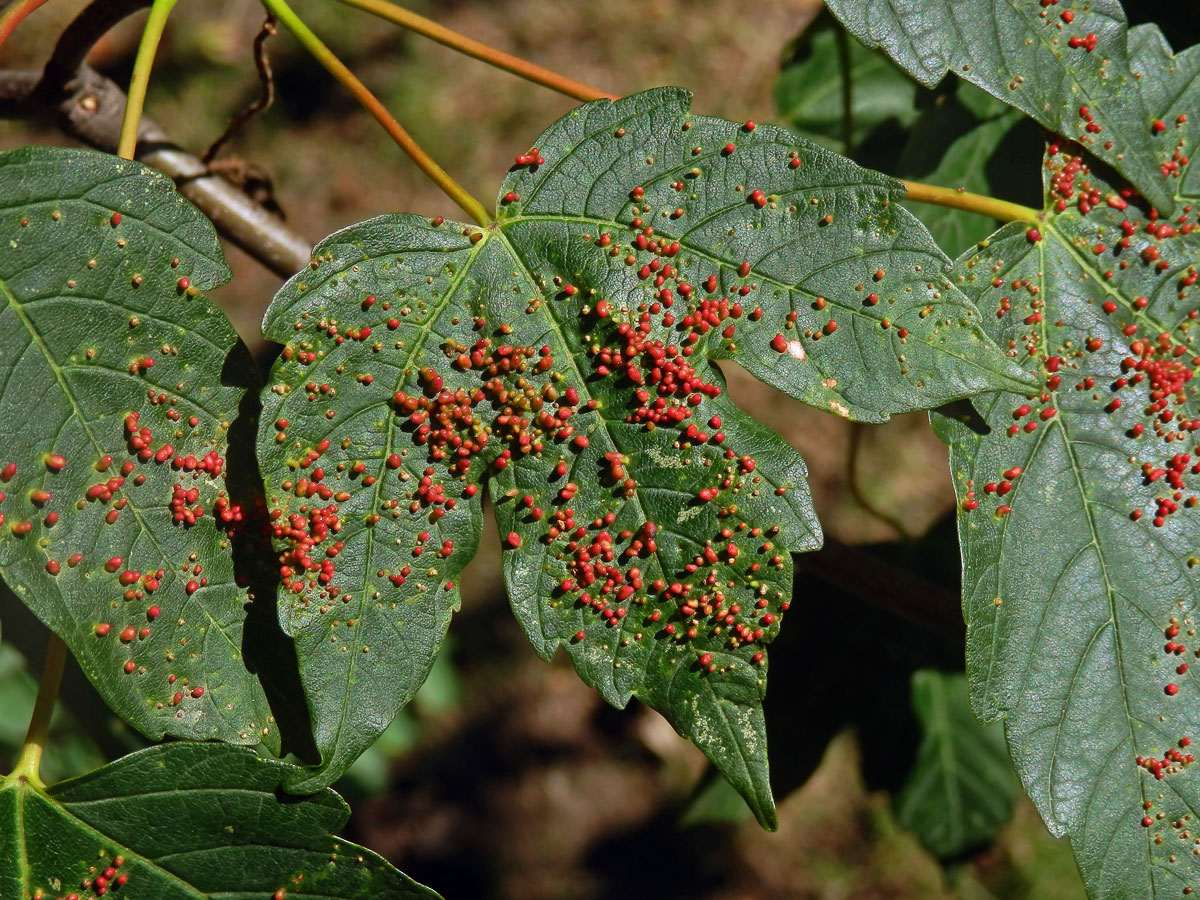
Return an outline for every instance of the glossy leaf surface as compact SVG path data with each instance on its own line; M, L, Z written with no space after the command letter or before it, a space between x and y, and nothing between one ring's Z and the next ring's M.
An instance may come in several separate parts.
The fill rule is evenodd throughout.
M437 894L409 879L376 854L331 834L344 826L350 810L331 789L303 798L286 797L280 785L292 766L259 758L248 750L217 744L178 743L149 748L44 791L16 778L0 777L0 896L15 898L78 896L84 899L104 895L130 900L182 900L321 897L335 900L380 900L384 898L437 898Z
M62 636L85 672L112 709L149 737L173 736L247 743L274 742L265 695L245 659L246 592L236 586L228 530L237 526L241 511L226 491L229 431L246 388L255 384L253 365L225 316L197 291L225 282L229 273L211 224L175 191L169 179L143 166L93 152L25 147L0 155L0 230L0 414L6 438L0 457L0 572L37 617Z
M459 600L455 578L476 547L486 482L505 543L504 574L513 608L536 651L545 658L564 646L580 675L617 707L638 696L700 746L747 799L762 823L773 823L761 705L768 643L790 601L791 553L820 545L801 460L782 440L729 402L713 359L733 359L772 384L823 409L871 420L999 386L1021 387L1023 374L984 338L975 309L941 274L942 257L918 223L896 203L903 191L893 182L777 129L690 115L687 92L660 88L619 101L586 104L548 129L501 186L499 219L485 229L394 214L354 225L319 244L312 267L289 281L268 310L263 331L286 345L266 392L259 450L280 551L282 624L295 638L324 766L296 788L331 781L374 737L423 681Z

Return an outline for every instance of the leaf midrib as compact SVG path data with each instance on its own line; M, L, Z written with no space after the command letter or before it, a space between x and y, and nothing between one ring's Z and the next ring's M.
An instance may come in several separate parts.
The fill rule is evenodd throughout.
M626 122L647 115L653 111L674 105L678 107L678 103L664 99L643 108L639 107L622 118L607 122L599 129L586 133L576 142L574 147L564 149L561 156L553 161L549 168L540 174L537 182L526 197L523 205L528 205L534 200L543 187L551 182L551 177L561 165L572 158L573 151L581 145L588 142L597 136ZM509 220L503 217L503 208L501 204L498 220L502 228ZM664 93L663 97L670 97L677 102L678 95ZM593 104L586 104L579 109L586 109ZM681 114L686 115L687 110L683 107ZM606 101L593 101L593 103L602 103Z
M1063 434L1064 444L1089 527L1089 534L1104 578L1106 598L1109 606L1110 620L1114 634L1114 641L1118 663L1116 667L1120 681L1124 715L1131 750L1136 750L1137 744L1133 724L1135 720L1130 708L1129 697L1129 686L1126 680L1124 662L1124 653L1115 594L1091 507L1093 503L1084 488L1081 469L1065 421L1060 421L1059 426ZM1138 777L1138 787L1142 800L1146 801L1144 780ZM1150 877L1150 866L1146 870L1151 897L1153 895L1153 881Z
M489 239L501 240L514 261L520 265L527 280L542 296L544 309L555 335L565 349L570 351L573 345L568 341L554 312L553 304L545 297L539 281L524 257L503 230L503 226L522 219L515 218L502 224L501 229ZM737 749L737 757L748 780L754 783L752 762L748 756L744 744L729 720L722 698L716 697L711 685L706 680L703 685L712 695L712 702L719 711ZM643 522L650 521L641 500L639 492L635 490L629 500L634 503ZM579 366L575 354L568 352L571 367L580 383L586 385L587 381ZM654 653L646 653L640 671L639 684L646 678L649 665L654 657ZM607 441L615 449L617 445L607 426L608 422L603 415L598 415L599 420L606 425L603 429ZM616 687L615 664L620 656L619 652L620 642L616 641L612 657L613 683ZM676 666L667 693L669 697L672 692L672 686L683 670L683 666ZM660 570L664 573L668 570L656 549L654 556ZM630 620L630 628L634 617L626 617L622 620L621 635L626 635L626 620ZM631 695L638 695L637 684L630 691ZM541 620L541 603L536 606Z
M1140 317L1147 321L1160 333L1168 333L1172 346L1186 346L1174 334L1174 327L1168 327L1146 311L1134 309L1125 295L1110 284L1108 279L1084 256L1080 254L1069 238L1057 226L1058 215L1047 219L1046 224L1047 231L1057 238L1059 243L1068 253L1079 268L1088 275L1090 282L1100 285L1104 293L1120 302L1121 306L1133 317ZM1044 266L1041 270L1044 278Z
M1109 603L1110 621L1097 628L1080 652L1068 686L1068 696L1073 695L1087 654L1103 632L1106 624L1113 624L1115 642L1120 646L1120 638L1113 589L1098 537L1088 498L1084 491L1077 461L1064 418L1071 413L1061 412L1047 430L1048 435L1056 426L1061 430L1065 450L1069 458L1091 537L1091 542L1080 549L1072 561L1089 546L1094 548L1104 578L1106 597ZM1058 753L1069 703L1064 703L1055 730L1053 748L1047 773L1047 794L1053 810L1053 781L1058 762ZM1133 729L1129 719L1129 705L1123 667L1118 664L1121 680L1122 696L1130 738L1130 746L1135 748ZM1038 270L1044 287L1046 278L1046 247L1043 241L1037 243ZM1049 323L1044 315L1037 325L1043 347L1049 346ZM1048 596L1036 633L1040 636L1050 605ZM1068 568L1069 564L1056 578L1051 594L1058 590L1058 585ZM1025 670L1020 693L1024 693L1028 678L1029 669ZM1030 455L1031 460L1043 443L1040 439ZM1050 394L1057 406L1057 390ZM1055 228L1053 233L1065 244L1059 232Z
M1089 110L1095 101L1082 82L1072 75L1071 69L1067 66L1065 56L1061 56L1055 52L1055 48L1043 37L1045 28L1035 31L1030 20L1013 0L1005 0L1017 17L1024 23L1026 33L1034 37L1042 47L1058 65L1069 84L1078 86L1088 101ZM1118 25L1123 24L1106 15L1104 17ZM1088 9L1093 15L1105 15L1093 9ZM1137 97L1142 98L1139 90ZM1126 22L1126 34L1129 28Z
M78 293L67 295L48 293L30 299L23 304L27 308L41 303L56 300L71 303L94 303L112 308L128 314L129 309L114 301L107 298ZM200 330L194 328L186 329L178 322L156 315L148 310L138 309L135 314L140 318L177 329L181 332L197 338L223 356L228 353L228 349L221 346ZM190 302L203 302L197 299ZM54 255L50 254L46 259Z
M1097 102L1086 85L1073 75L1067 64L1065 55L1060 56L1044 37L1044 29L1036 32L1031 26L1032 24L1013 0L1005 0L1016 16L1024 23L1026 33L1034 37L1044 50L1062 71L1066 83L1077 87L1087 100L1088 109L1093 109ZM1116 153L1115 148L1107 153L1124 164L1131 155L1135 164L1131 167L1139 172L1138 182L1149 185L1155 172L1154 167L1147 168L1140 152L1136 147L1133 153L1125 155L1125 159L1121 159L1122 154ZM1121 117L1110 115L1105 101L1100 105L1108 122L1125 123ZM1121 133L1121 129L1113 129L1121 137L1123 146L1131 148L1131 140ZM1144 112L1146 111L1140 90L1132 88ZM1062 103L1058 110L1066 121L1069 117L1066 110L1068 104ZM1097 148L1093 146L1088 148L1088 152L1098 154L1103 147ZM1002 101L1009 102L997 94L992 94ZM1042 104L1029 104L1035 110ZM1127 55L1125 60L1127 72L1129 60ZM1059 127L1055 124L1050 126L1054 131ZM1095 10L1090 11L1097 15L1103 15ZM1128 23L1126 23L1126 36L1128 33ZM1164 189L1163 196L1169 196ZM1104 16L1112 21L1111 17Z
M1090 276L1092 282L1101 286L1105 293L1121 302L1122 307L1135 317L1140 315L1151 323L1160 333L1168 330L1151 315L1131 308L1125 296L1111 285L1091 266L1090 261L1078 253L1066 236L1057 227L1058 215L1046 220L1047 231L1054 236L1079 267ZM1053 427L1057 425L1064 428L1064 442L1067 446L1074 464L1073 443L1067 435L1061 414L1038 438L1026 459L1033 459ZM984 682L991 684L995 661L997 657L996 644L999 630L993 622L991 644L988 660L988 672ZM1046 250L1044 241L1037 244L1038 270L1043 283L1046 277ZM1048 319L1044 316L1038 327L1043 346L1048 346ZM1090 511L1087 511L1089 525L1092 529L1092 543L1086 546L1095 545L1099 554L1099 548ZM1003 597L1002 580L1002 569L997 569L997 594ZM1018 481L1014 488L1012 502L1016 500L1022 483ZM1045 608L1037 629L1038 634L1045 622ZM1001 528L1001 542L1007 533L1007 521ZM1090 502L1080 489L1080 494L1084 504ZM1115 608L1110 600L1110 607L1115 621ZM1178 345L1178 341L1172 333L1171 340ZM1057 390L1051 395L1057 399ZM1105 451L1113 448L1101 446ZM1110 585L1106 572L1106 585ZM1128 700L1123 694L1128 709ZM1028 677L1026 672L1022 682Z
M23 825L24 817L25 790L26 785L15 781L15 787L9 786L0 786L0 790L6 788L16 790L16 800L14 816L14 829L19 846L21 879L22 889L27 896L31 890L29 882L30 870L27 847Z
M1049 433L1056 429L1061 432L1064 448L1088 528L1089 542L1078 550L1093 548L1104 584L1105 597L1110 618L1098 628L1080 654L1078 663L1067 690L1068 698L1074 694L1084 656L1106 626L1112 626L1123 710L1130 750L1135 750L1137 745L1124 666L1124 657L1115 591L1101 544L1092 508L1093 502L1087 491L1067 422L1070 412L1066 411L1056 415L1029 455L1031 460ZM1090 268L1058 230L1053 220L1048 220L1048 228L1069 252L1073 260L1111 295L1121 298L1102 278L1096 278ZM1047 770L1047 795L1053 809L1052 779L1057 760L1057 748L1062 735L1061 723L1065 718L1068 704L1064 703L1054 737L1054 752ZM1046 249L1040 241L1037 246L1038 269L1044 290L1046 286ZM1038 326L1043 346L1048 346L1048 318L1044 316ZM1146 799L1144 783L1138 778L1138 789L1144 803ZM1049 602L1043 606L1043 615L1037 630L1040 634ZM1147 868L1148 885L1153 896L1153 881ZM1026 669L1021 694L1028 678Z
M86 194L72 195L63 194L52 199L34 199L14 205L0 204L0 213L15 210L29 210L36 207L61 207L65 202L76 203L92 208L106 217L116 210L113 205L103 205L88 197L91 192L120 180L132 177L140 178L152 184L157 180L168 180L166 176L154 173L147 179L145 171L139 173L136 167L119 176L89 183ZM215 264L207 250L193 246L176 235L175 231L167 230L150 222L148 212L127 206L121 211L139 225L197 255L210 265ZM216 263L218 284L230 277L228 268L221 263ZM31 166L31 161L26 160L18 164L27 167ZM89 151L74 151L83 155ZM186 222L180 222L181 226L186 226Z
M1082 649L1067 691L1068 698L1074 694L1084 655L1107 626L1112 626L1118 662L1117 666L1124 716L1130 749L1137 746L1129 700L1129 686L1126 682L1115 592L1101 545L1092 509L1093 502L1085 488L1081 469L1066 420L1070 412L1060 412L1039 437L1026 458L1032 460L1050 433L1060 429L1066 455L1087 524L1090 541L1078 549L1076 556L1089 548L1093 549L1104 583L1105 597L1109 610L1109 619L1101 625L1091 637L1086 648ZM1085 260L1079 257L1051 219L1047 223L1048 229L1069 252L1074 261L1111 295L1117 297L1127 307L1122 295L1093 273ZM1047 771L1047 795L1053 812L1053 775L1057 762L1057 748L1062 736L1062 725L1068 704L1064 703L1055 731L1053 751ZM1046 287L1046 249L1042 241L1036 246L1038 270L1044 291ZM993 624L986 683L991 683L991 673L997 656L996 645L999 629ZM1044 317L1038 327L1043 346L1048 346L1048 320ZM1034 634L1041 632L1049 606L1048 602L1043 604L1041 618ZM1001 583L1003 567L997 566L997 595L1002 596ZM1022 686L1018 693L1023 695L1029 675L1028 668L1022 678ZM1144 785L1139 778L1138 789L1144 803L1146 798ZM1153 895L1153 882L1150 878L1150 895ZM1064 822L1069 831L1074 823ZM1001 541L1008 530L1004 526ZM997 553L998 559L1003 556L1002 550ZM1018 497L1014 490L1013 502Z

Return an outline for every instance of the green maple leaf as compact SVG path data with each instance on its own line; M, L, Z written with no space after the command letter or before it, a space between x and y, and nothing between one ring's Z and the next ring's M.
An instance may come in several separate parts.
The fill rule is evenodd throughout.
M350 809L332 789L302 798L286 798L280 785L293 766L260 758L248 750L217 744L178 743L144 749L82 776L44 790L20 778L0 777L0 852L6 862L0 874L0 895L11 898L109 895L127 900L204 900L208 898L321 897L342 900L371 900L382 897L435 900L439 895L409 879L375 853L331 835L345 825Z
M935 425L951 446L951 464L960 501L959 531L964 561L964 608L968 626L968 675L975 709L986 721L1004 717L1011 755L1027 790L1054 834L1069 834L1086 884L1094 897L1174 897L1196 880L1200 866L1186 833L1200 805L1189 747L1200 720L1199 688L1188 664L1196 658L1195 608L1198 595L1197 445L1196 334L1200 232L1194 211L1167 220L1150 216L1121 188L1072 150L1054 146L1044 171L1050 211L1036 229L1010 224L955 263L956 281L979 305L992 336L1044 382L1042 390L1027 394L1002 393L974 401L989 430L938 417Z
M1195 47L1175 57L1155 26L1130 29L1120 4L1114 0L1086 3L1043 4L1038 0L964 0L922 0L900 3L895 0L831 0L829 6L852 34L869 47L879 47L922 84L933 87L950 71L1029 115L1044 126L1081 143L1091 153L1113 166L1164 212L1200 197L1200 178L1191 174L1200 108L1200 90L1196 90L1200 59Z
M581 676L617 707L639 696L706 752L767 825L774 823L761 706L768 644L790 602L792 552L814 549L821 539L800 459L780 438L731 404L714 360L733 359L764 380L820 408L869 421L1004 385L1020 390L1024 376L983 335L975 308L942 276L943 257L918 223L898 205L902 187L781 130L691 115L686 91L666 88L580 107L547 130L502 184L498 220L483 228L394 214L351 226L317 245L312 266L283 287L265 316L264 334L287 344L264 393L260 456L280 552L282 624L295 640L323 766L290 785L297 790L329 782L368 745L423 681L459 601L456 577L476 548L486 484L506 546L503 571L513 609L536 651L545 658L564 647Z
M246 743L275 742L263 688L245 661L246 592L236 585L227 528L237 525L238 507L227 491L229 430L247 386L256 383L253 364L227 320L198 290L220 285L229 274L212 225L173 189L169 179L138 164L88 151L25 147L0 154L0 224L5 240L0 255L0 413L6 434L0 460L0 573L33 612L64 639L80 665L112 709L149 737L172 736Z

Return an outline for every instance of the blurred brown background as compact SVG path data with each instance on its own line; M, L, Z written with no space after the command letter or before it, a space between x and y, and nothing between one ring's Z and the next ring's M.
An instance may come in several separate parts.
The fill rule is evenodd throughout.
M892 753L890 728L842 730L844 708L875 688L870 652L839 648L851 629L889 627L886 596L863 606L820 577L821 553L803 562L784 646L775 648L769 715L792 721L773 727L772 762L779 788L781 830L765 834L718 785L705 790L705 762L658 715L634 703L624 714L607 708L560 657L550 666L537 661L504 608L494 526L463 582L464 603L432 683L341 786L356 808L347 833L453 900L599 900L603 898L1019 898L1083 896L1067 845L1050 838L1026 802L994 847L944 868L894 822L889 798L858 765ZM753 4L698 0L539 0L451 0L408 4L454 29L616 94L674 83L693 89L697 111L740 120L773 120L772 88L784 47L820 10L815 0L765 0ZM349 223L389 210L458 217L458 209L425 179L370 118L283 32L267 44L276 76L277 103L236 135L219 157L269 182L290 226L312 241ZM489 203L513 157L574 102L333 2L297 0L293 6L384 102L425 148L471 192ZM919 414L867 429L809 409L728 368L733 398L781 432L807 459L817 509L828 534L849 545L868 545L921 537L953 508L945 451ZM264 15L255 0L180 3L171 19L152 78L146 110L180 146L200 154L258 90L250 46ZM233 282L213 294L250 346L267 360L257 323L280 279L232 249ZM56 0L30 17L0 54L0 67L40 66L62 27L84 4L76 0ZM133 16L96 46L91 63L124 85L145 13ZM886 551L920 571L928 551L952 581L958 561L951 530L947 539L897 545ZM835 694L802 665L786 667L784 653L803 661L814 642L832 645L841 674ZM56 130L0 121L0 150L28 143L70 144ZM960 666L962 649L942 641L933 654ZM844 606L836 622L825 610Z

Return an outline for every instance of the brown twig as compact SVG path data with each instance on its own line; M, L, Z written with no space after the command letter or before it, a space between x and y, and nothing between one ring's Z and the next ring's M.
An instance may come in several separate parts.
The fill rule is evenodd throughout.
M274 100L274 86L273 73L265 47L266 41L277 33L275 14L268 11L262 26L253 43L254 58L261 88L259 97L249 104L230 120L225 130L199 158L206 164L211 163L223 145L239 130L254 117L270 108Z
M97 37L130 12L148 5L148 0L96 0L64 32L44 72L0 70L0 118L55 117L63 132L95 147L111 151L116 146L125 97L119 86L82 63ZM311 245L231 184L208 173L202 160L173 146L155 123L143 118L139 137L140 159L176 179L181 191L216 223L218 231L277 274L286 277L309 265ZM864 602L886 608L961 643L964 636L958 597L914 574L858 548L827 538L822 551L801 557L825 578L847 587Z

